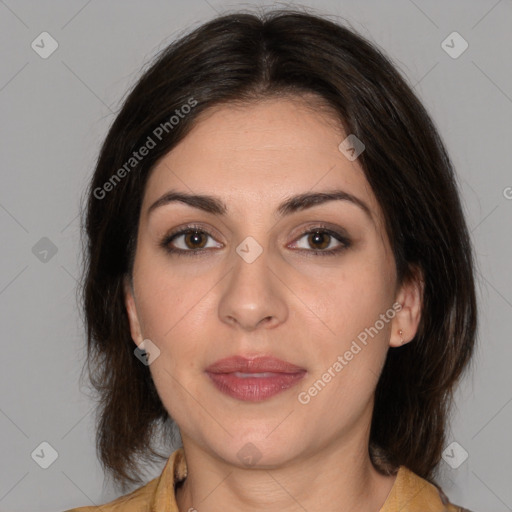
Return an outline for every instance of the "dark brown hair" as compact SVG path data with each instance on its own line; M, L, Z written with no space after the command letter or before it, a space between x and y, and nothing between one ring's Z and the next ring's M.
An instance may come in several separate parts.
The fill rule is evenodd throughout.
M377 47L342 24L316 15L287 9L256 14L240 12L219 17L195 29L159 53L126 98L105 139L87 193L85 213L84 269L81 293L86 323L89 377L100 398L97 413L97 451L102 465L118 484L141 484L139 462L166 459L169 453L159 454L152 445L160 428L165 443L169 443L174 426L158 395L148 368L135 357L123 296L123 278L131 275L136 246L139 213L147 179L156 163L187 135L202 111L227 102L247 103L270 97L313 94L330 107L347 134L355 134L367 147L357 159L384 213L386 229L394 254L399 284L415 277L414 269L420 269L424 280L422 319L414 341L389 351L376 391L369 450L373 463L382 473L391 474L402 464L431 482L443 449L453 390L472 356L476 334L476 311L472 249L451 161L432 120L404 78ZM161 126L167 126L154 148L141 160L129 160Z

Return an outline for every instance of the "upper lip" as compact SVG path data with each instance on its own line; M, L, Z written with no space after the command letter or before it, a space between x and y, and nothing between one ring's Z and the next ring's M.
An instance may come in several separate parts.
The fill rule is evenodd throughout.
M212 373L230 373L234 372L253 373L273 372L276 373L296 373L305 371L306 370L288 362L269 356L262 356L249 358L237 355L218 360L214 363L206 368L206 371Z

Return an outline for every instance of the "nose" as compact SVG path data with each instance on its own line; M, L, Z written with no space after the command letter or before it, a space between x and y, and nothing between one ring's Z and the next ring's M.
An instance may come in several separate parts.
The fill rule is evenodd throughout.
M235 253L234 257L234 266L227 276L218 307L218 313L222 322L235 326L247 331L252 331L262 326L266 328L274 328L286 321L288 314L288 308L285 295L286 289L276 275L278 271L270 267L266 250L254 261L249 263Z

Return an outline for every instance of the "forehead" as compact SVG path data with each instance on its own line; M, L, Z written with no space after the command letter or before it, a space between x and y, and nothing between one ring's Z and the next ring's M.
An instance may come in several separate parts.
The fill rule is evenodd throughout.
M316 102L308 102L300 98L275 98L242 105L229 103L214 107L200 114L188 135L155 166L147 183L144 203L146 207L169 189L177 189L198 194L213 194L222 197L235 214L245 207L259 207L280 203L284 197L311 191L321 191L331 189L342 189L367 203L377 223L381 217L379 207L372 191L357 160L351 162L338 148L346 136L339 122Z

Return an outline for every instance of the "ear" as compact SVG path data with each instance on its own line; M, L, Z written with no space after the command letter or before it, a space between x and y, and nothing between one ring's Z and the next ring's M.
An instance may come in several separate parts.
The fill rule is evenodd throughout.
M401 304L401 309L397 312L391 323L392 329L389 344L393 347L398 347L411 341L416 335L420 320L423 301L424 281L422 273L418 267L414 269L413 276L405 281L399 289L396 296L395 303Z
M126 275L123 281L125 304L129 321L131 336L136 345L139 346L143 341L142 331L136 307L134 292L130 277Z

